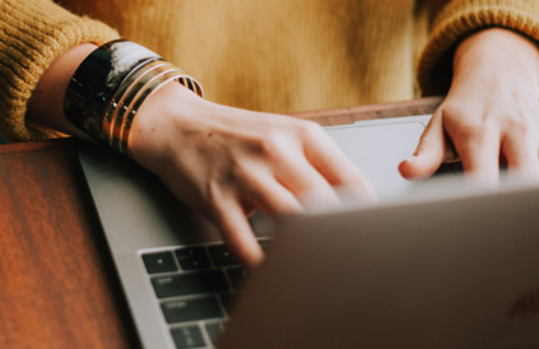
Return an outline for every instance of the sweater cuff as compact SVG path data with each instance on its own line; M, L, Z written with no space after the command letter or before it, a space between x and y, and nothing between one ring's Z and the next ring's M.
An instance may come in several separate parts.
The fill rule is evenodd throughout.
M493 27L500 27L516 31L534 40L539 42L539 0L454 0L449 3L436 18L432 26L432 31L427 44L419 58L417 72L417 77L419 88L424 96L447 93L451 83L453 54L459 42L467 36L482 29Z
M76 16L49 0L5 0L0 3L0 60L0 133L7 141L23 141L54 138L62 135L57 132L25 121L25 116L28 102L37 84L39 79L55 58L72 47L82 43L93 43L97 45L101 45L111 40L118 38L118 33L101 22Z

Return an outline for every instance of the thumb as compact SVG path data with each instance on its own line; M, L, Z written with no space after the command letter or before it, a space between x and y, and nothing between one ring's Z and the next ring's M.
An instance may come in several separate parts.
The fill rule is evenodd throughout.
M443 125L441 112L437 112L431 119L424 132L413 156L400 163L399 167L399 171L403 177L410 180L427 178L434 174L444 160L444 159L454 157L449 154L446 155L447 151L452 153L451 148L447 146Z

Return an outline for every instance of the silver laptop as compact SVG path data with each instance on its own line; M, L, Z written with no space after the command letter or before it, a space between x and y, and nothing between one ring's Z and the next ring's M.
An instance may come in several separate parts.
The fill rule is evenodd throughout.
M81 152L80 159L142 343L145 348L212 348L218 343L221 348L327 348L332 347L403 348L452 347L539 348L539 266L539 236L534 211L539 205L539 190L533 187L475 194L451 192L452 197L443 199L422 198L400 202L416 190L417 185L402 179L397 170L398 163L413 153L430 116L412 117L360 122L355 124L328 128L328 132L371 181L386 205L297 219L283 223L273 236L263 216L253 220L253 229L267 253L267 263L251 278L247 278L242 268L232 259L211 223L177 201L155 177L130 161L99 147L88 147ZM459 169L446 166L445 171L451 173Z

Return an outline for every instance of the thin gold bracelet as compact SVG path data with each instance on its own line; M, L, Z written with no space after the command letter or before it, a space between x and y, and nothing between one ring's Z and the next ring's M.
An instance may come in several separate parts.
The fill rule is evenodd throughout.
M145 89L152 85L154 81L163 75L172 72L181 71L170 64L158 68L152 70L146 74L137 82L131 85L121 97L122 105L117 105L111 118L111 124L109 136L111 141L110 145L113 149L121 152L119 148L119 142L120 135L118 132L123 128L125 115L127 115L132 112L137 112L131 108L133 102L137 100Z
M150 63L144 67L146 69L140 69L136 72L123 83L114 94L105 112L102 128L104 132L101 134L105 137L104 141L109 145L112 146L112 140L109 135L112 134L113 123L118 111L124 104L126 94L138 84L140 80L153 70L166 65L170 65L170 63L161 60L159 61L155 61Z
M123 154L128 157L132 157L128 145L130 131L132 123L143 102L150 96L166 84L173 81L177 81L184 86L203 98L203 90L200 84L179 68L165 61L154 61L142 67L121 85L116 92L109 106L103 119L102 132L102 139L115 150Z

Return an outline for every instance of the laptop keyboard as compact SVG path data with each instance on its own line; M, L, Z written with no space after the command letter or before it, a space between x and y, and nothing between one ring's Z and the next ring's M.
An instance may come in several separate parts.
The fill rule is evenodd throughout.
M207 244L202 245L183 247L175 247L165 251L143 253L142 258L160 306L164 319L169 326L171 335L178 349L213 347L223 331L236 295L245 282L246 275L244 270L232 257L224 244ZM270 240L258 240L264 250L269 244Z

